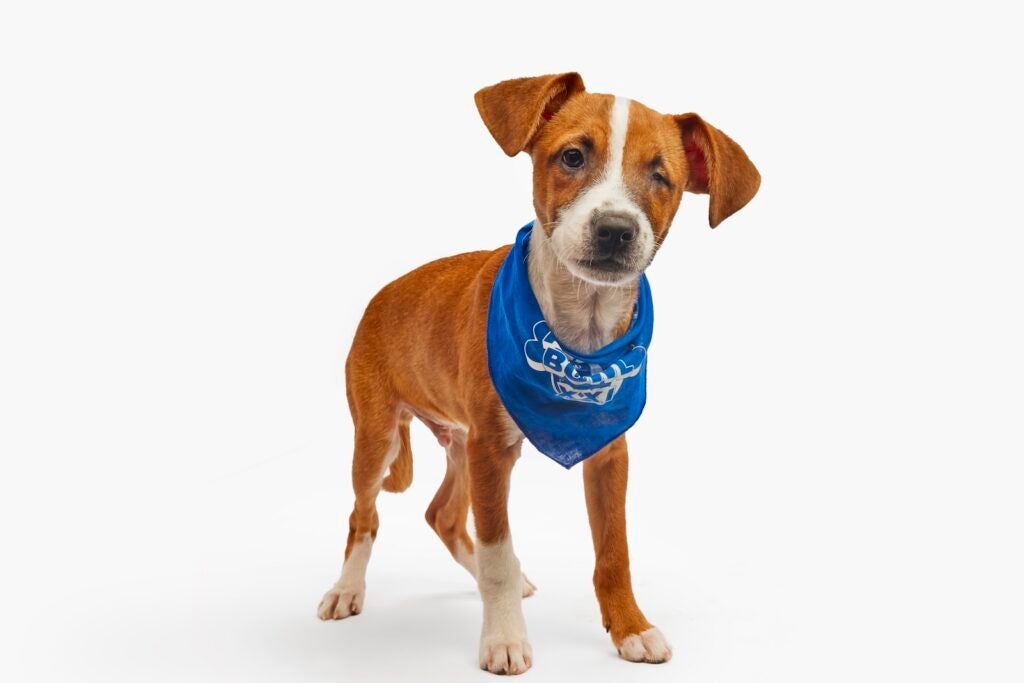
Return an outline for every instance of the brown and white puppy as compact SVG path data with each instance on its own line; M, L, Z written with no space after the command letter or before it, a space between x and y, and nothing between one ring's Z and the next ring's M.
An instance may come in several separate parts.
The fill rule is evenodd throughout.
M429 263L388 284L371 300L358 327L346 365L347 394L356 432L352 474L355 496L341 577L323 598L317 611L321 619L342 619L362 611L365 594L365 572L379 523L375 502L379 491L405 491L413 477L408 424L414 416L424 422L447 450L447 473L425 516L457 561L476 577L483 602L483 624L479 652L480 667L495 673L522 673L533 663L520 601L535 589L522 573L512 547L507 515L509 477L524 439L495 392L487 371L485 336L490 287L510 246L490 251L466 253ZM588 353L608 344L627 329L640 275L663 243L684 191L710 194L710 225L714 227L753 198L761 178L738 144L695 114L663 115L633 100L586 92L578 73L507 80L476 92L476 103L486 126L507 155L529 152L533 161L535 223L528 261L529 279L550 329L569 347ZM594 583L604 624L621 656L630 661L664 662L672 655L667 641L638 608L631 587L624 508L627 473L627 442L622 436L583 462L585 493L596 556ZM475 518L475 541L466 528L470 506Z

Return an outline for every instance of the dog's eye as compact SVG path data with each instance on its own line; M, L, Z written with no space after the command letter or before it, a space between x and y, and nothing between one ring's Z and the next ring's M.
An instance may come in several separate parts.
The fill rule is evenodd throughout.
M565 150L562 154L562 161L568 168L578 168L582 166L584 162L584 155L579 149L573 148Z
M670 181L662 173L658 172L654 172L652 175L652 180L656 183L662 185L666 187L671 187Z

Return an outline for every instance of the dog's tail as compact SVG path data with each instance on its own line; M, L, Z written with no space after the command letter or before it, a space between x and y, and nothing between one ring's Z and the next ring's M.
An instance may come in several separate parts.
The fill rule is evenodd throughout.
M384 491L393 492L401 492L406 490L411 484L413 476L413 467L410 441L409 420L402 420L398 426L399 447L398 454L390 465L387 474L383 480L382 487Z

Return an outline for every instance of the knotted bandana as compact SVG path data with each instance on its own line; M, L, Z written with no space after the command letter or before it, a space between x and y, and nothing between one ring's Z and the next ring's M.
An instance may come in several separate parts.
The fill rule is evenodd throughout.
M625 334L599 350L588 355L572 350L557 340L545 320L528 279L526 260L533 222L519 230L516 241L499 270L492 289L488 313L486 341L490 376L501 401L521 431L539 451L568 468L592 455L629 429L640 416L646 402L646 357L653 330L653 308L648 280L642 274L639 279L638 296L631 322Z

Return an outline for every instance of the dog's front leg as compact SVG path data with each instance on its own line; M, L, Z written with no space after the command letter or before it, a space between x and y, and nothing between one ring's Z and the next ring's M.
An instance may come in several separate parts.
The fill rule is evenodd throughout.
M484 433L477 429L471 429L467 445L469 464L471 504L475 522L477 541L478 583L483 605L483 623L479 654L480 667L494 673L519 674L529 669L532 663L532 650L528 641L522 609L522 580L520 564L514 553L508 523L507 506L511 469L519 455L521 441L510 447L497 433Z
M628 467L628 454L624 435L584 462L584 479L586 500L596 556L594 583L605 628L609 631L621 657L630 661L663 662L671 658L671 650L660 631L648 622L636 603L631 584L625 521L625 501Z

